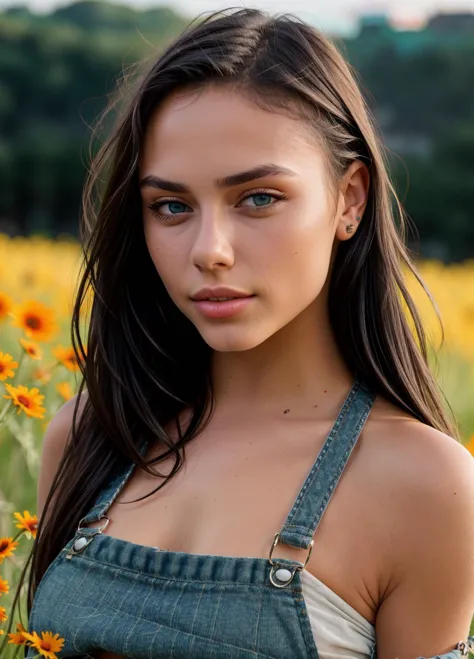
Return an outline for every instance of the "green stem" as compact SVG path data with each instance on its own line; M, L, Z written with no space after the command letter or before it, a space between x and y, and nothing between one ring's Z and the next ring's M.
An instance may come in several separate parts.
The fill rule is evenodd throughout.
M21 529L13 539L13 542L15 542L21 535L25 533L25 529Z
M25 353L23 349L22 352L20 356L17 369L11 383L14 386L17 379L23 363L25 357Z
M0 426L6 416L7 412L11 406L13 402L11 399L10 399L0 413Z

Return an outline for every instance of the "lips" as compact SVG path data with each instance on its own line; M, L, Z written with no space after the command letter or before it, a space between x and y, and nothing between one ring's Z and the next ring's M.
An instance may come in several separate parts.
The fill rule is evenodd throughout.
M227 300L232 300L242 298L252 297L254 294L229 287L217 287L215 288L203 288L191 296L191 299L195 301L204 301L223 302Z
M193 302L200 313L204 316L211 319L227 319L241 314L252 305L257 296L254 295L246 296L236 297L235 298L218 301L213 300L208 298L193 300Z

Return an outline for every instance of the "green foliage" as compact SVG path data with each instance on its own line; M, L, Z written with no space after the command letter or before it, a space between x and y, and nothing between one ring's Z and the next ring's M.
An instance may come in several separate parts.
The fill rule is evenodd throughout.
M76 233L82 186L86 167L90 129L105 106L118 78L129 64L156 56L165 44L184 28L188 21L166 6L139 11L131 7L93 0L88 0L61 7L48 14L36 15L23 6L12 7L0 14L0 173L3 193L0 197L0 224L26 233L38 229L54 234L66 230ZM362 89L381 129L382 136L393 153L392 172L406 208L419 230L421 250L424 256L455 260L472 257L474 253L471 224L473 202L474 90L474 45L470 39L440 38L432 30L398 34L387 26L377 29L367 25L358 37L338 44L355 69Z
M474 123L468 122L448 128L435 144L431 157L426 159L413 157L405 158L404 168L400 163L395 163L395 174L400 190L406 190L404 205L410 216L415 220L421 244L430 255L445 261L453 255L463 258L473 257L473 208L474 196L473 192L474 170Z

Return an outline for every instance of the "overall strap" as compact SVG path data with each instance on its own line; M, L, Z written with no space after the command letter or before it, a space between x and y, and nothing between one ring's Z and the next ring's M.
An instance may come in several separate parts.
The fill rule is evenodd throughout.
M133 471L135 467L135 463L131 462L126 464L125 469L120 470L99 494L92 508L84 518L80 521L80 526L98 521L105 517L108 510L124 486ZM140 454L144 457L149 442L145 442L139 450Z
M294 547L308 549L319 523L352 452L367 419L376 396L362 381L356 380L341 409L339 415L301 489L279 535L279 542Z

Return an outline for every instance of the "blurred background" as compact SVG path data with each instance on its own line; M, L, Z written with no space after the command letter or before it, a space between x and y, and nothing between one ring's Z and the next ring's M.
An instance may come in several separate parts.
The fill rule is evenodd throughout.
M78 370L70 353L69 326L72 296L80 261L77 234L81 194L88 160L92 126L107 103L108 96L131 63L152 58L199 13L233 4L216 0L182 0L168 5L134 0L120 4L91 0L64 4L49 0L30 0L22 3L0 0L0 537L15 535L13 511L35 510L38 465L44 431L57 410L77 389ZM359 84L375 117L382 140L389 149L390 169L400 197L416 229L409 237L409 245L440 312L446 330L443 348L436 317L418 285L409 281L432 343L431 360L447 399L459 421L461 441L474 453L474 1L393 0L383 4L349 0L258 0L244 4L278 12L292 11L330 35L356 70ZM6 408L7 385L28 387L23 399L29 401L37 413L33 418L21 406L13 417ZM26 544L0 567L0 576L15 584ZM0 606L0 636L5 623ZM8 609L8 593L0 601Z
M55 5L51 0L35 0L21 5L0 1L0 230L9 234L39 232L51 236L66 232L75 235L91 125L105 105L115 79L128 64L153 55L197 14L229 4L218 0L184 0L172 5L141 5L135 0L122 4L89 1ZM330 3L298 0L259 0L252 5L276 11L292 11L332 35L359 74L360 82L387 146L393 153L393 172L402 199L419 232L419 243L412 244L423 257L450 263L474 258L474 1L456 7L453 1L433 3L421 0L394 0L386 5L350 0L334 0Z

